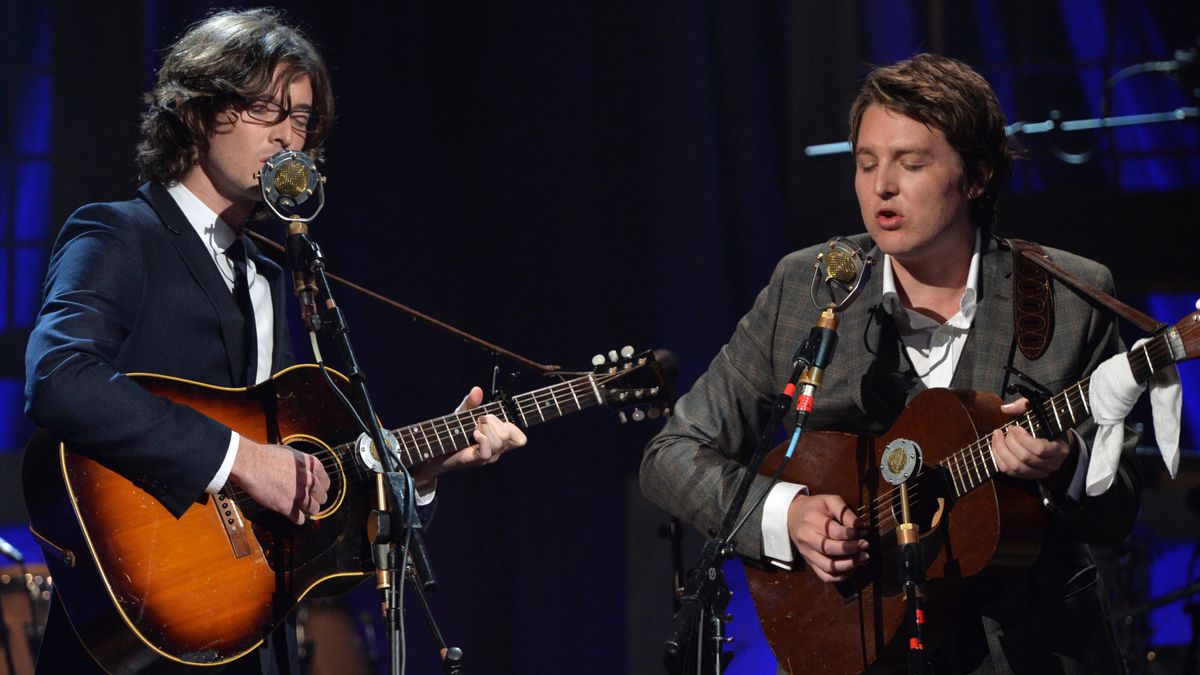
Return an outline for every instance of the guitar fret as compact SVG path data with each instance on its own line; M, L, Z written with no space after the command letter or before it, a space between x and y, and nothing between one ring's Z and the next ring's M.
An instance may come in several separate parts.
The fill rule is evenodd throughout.
M441 455L448 454L445 448L442 438L441 432L437 430L436 425L436 420L429 426L431 426L439 445Z
M399 430L392 431L393 437L396 437L400 453L403 457L405 466L412 466L414 463L410 452L407 446L404 442Z
M949 458L948 467L958 497L965 493L960 486L958 475L956 471L957 455L953 455Z
M1140 348L1141 348L1144 358L1150 371L1150 375L1153 376L1155 372L1154 364L1150 357L1149 352L1147 348L1148 342L1142 344Z
M1050 401L1051 411L1054 413L1055 421L1058 426L1058 435L1066 431L1066 429L1063 425L1053 398Z
M1071 404L1069 390L1064 393L1063 397L1067 407L1067 412L1073 424L1079 421L1076 417L1073 408Z
M575 404L577 410L582 410L582 406L576 393L574 381L572 381L568 389Z
M424 446L424 450L422 453L422 460L432 459L433 456L431 443L429 441L423 426L419 424L415 426L416 430L421 432L422 442ZM424 457L427 452L430 457Z
M495 412L489 411L490 414L494 414L508 424L510 421L506 406L499 402L494 404Z
M1025 420L1029 431L1032 436L1037 436L1037 432L1034 423L1034 419L1032 415L1026 413Z
M419 446L413 433L411 427L405 427L399 431L398 437L406 448L410 448L409 452L411 464L418 464L423 460ZM404 441L404 435L407 431L408 436L408 440ZM415 459L411 456L413 449L416 453Z
M458 430L449 428L449 423L447 423L447 430L452 436L457 434L461 440L461 446L459 446L459 442L454 443L455 447L465 447L470 444L470 438L462 422L461 414L457 414L450 416L458 425Z
M971 489L978 484L975 480L971 475L971 469L975 468L976 469L974 461L968 461L967 466L967 478L970 484ZM970 460L969 452L966 457L967 460Z
M604 400L603 396L597 384L593 375L590 374L585 377L590 385L596 399L596 404L602 404Z
M559 404L557 393L551 391L551 397L559 416L561 417L564 414L560 405Z

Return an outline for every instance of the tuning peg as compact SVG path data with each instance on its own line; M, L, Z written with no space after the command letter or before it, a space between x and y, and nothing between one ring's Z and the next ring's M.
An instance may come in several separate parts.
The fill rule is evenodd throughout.
M627 345L622 347L620 351L620 355L624 358L628 359L634 354L634 350L632 346Z
M644 420L647 414L640 408L638 409L634 409L631 414L632 419L636 422L640 422Z
M659 407L650 407L647 412L649 419L657 419L661 414Z
M593 366L598 367L604 365L606 361L605 356L601 354L597 354L592 358L591 362Z
M624 424L628 422L628 417L624 411L618 411L618 419L621 424Z
M608 358L610 362L615 363L620 359L616 350L610 350L608 353Z

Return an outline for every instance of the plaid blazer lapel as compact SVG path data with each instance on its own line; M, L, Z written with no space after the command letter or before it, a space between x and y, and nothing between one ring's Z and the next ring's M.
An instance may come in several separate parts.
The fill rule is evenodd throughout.
M862 411L867 411L863 395L863 384L872 365L876 359L879 346L881 330L880 320L888 318L881 305L882 293L882 270L883 252L874 245L867 254L877 261L870 278L857 299L840 317L839 341L854 342L853 346L847 345L847 349L839 349L837 357L844 358L849 387L854 404Z
M980 280L980 295L971 332L974 343L974 361L968 369L960 362L951 384L952 388L976 389L985 388L996 390L1004 379L1004 368L1008 361L1013 339L1013 319L1011 278L1012 264L1010 251L998 248L994 239L989 237L985 242L987 247L981 260Z

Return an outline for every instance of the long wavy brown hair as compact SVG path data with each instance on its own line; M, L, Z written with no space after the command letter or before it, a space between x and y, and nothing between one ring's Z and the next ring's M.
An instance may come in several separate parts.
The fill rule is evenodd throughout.
M319 161L322 157L323 144L334 117L334 103L327 66L314 45L299 29L285 24L276 10L262 8L247 11L219 11L192 26L170 47L159 71L156 86L143 97L148 107L141 120L142 139L137 148L137 164L141 179L167 184L178 182L194 164L197 150L204 150L220 115L248 101L271 97L280 90L286 96L290 83L306 75L312 86L316 127L306 135L304 150Z

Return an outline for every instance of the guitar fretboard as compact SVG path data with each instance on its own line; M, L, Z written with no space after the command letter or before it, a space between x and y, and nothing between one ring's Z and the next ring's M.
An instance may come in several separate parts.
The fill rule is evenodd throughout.
M1038 438L1056 438L1090 417L1089 392L1090 376L1063 391L1047 399L1040 415L1031 411L1012 421L1009 426L1021 426ZM964 495L999 473L991 449L990 433L947 458L943 465L948 471L956 498ZM1126 355L1135 380L1139 382L1147 382L1156 371L1184 358L1180 344L1180 336L1173 328L1132 349Z
M499 401L391 431L399 442L402 460L407 467L456 452L476 443L473 433L480 417L489 414L526 428L606 402L594 375L590 374L512 397L509 402Z

